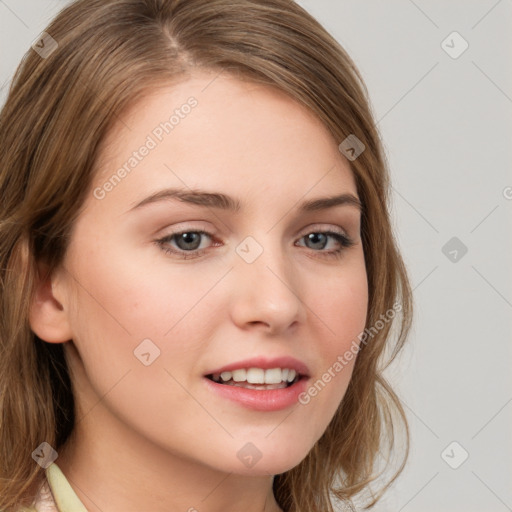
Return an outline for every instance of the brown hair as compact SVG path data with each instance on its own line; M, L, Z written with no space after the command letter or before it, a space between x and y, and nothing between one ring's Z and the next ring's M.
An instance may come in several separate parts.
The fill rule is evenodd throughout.
M402 313L373 334L370 341L362 343L347 391L327 430L301 464L274 478L274 493L284 511L333 512L332 497L348 501L378 478L375 467L383 440L387 439L390 454L396 444L396 427L405 427L405 452L401 466L383 489L393 482L403 468L409 451L409 435L404 411L399 400L382 375L385 351L394 332L388 364L403 346L412 322L412 295L406 271L394 238L389 213L389 168L371 112L366 87L351 58L314 18L291 0L77 0L63 10L45 30L55 41L46 54L30 49L17 70L0 117L0 273L1 283L0 310L0 510L11 512L20 504L29 504L45 474L30 453L45 440L58 451L72 433L74 425L74 401L63 345L43 342L30 329L29 308L38 278L38 264L45 263L50 272L62 262L73 226L90 188L101 141L122 111L148 90L182 79L191 67L223 71L241 78L277 87L310 109L321 119L339 143L352 133L367 147L351 164L363 208L361 231L369 288L367 327L372 327L399 302Z

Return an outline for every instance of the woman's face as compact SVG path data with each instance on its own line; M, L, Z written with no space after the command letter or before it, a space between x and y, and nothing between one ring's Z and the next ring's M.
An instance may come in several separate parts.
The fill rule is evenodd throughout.
M72 371L81 427L97 425L112 451L125 449L128 435L132 452L149 443L168 456L231 473L261 475L282 473L300 462L324 432L347 389L355 360L346 361L341 370L339 360L365 327L368 297L364 255L360 234L360 211L353 201L334 201L329 208L315 201L345 194L358 197L352 172L334 140L321 122L297 103L272 88L201 72L175 86L152 92L127 111L104 141L93 186L75 225L63 268L56 273L52 289L67 312L73 342L65 345ZM256 383L263 377L272 383L268 390ZM293 369L300 379L290 385L282 381L293 378ZM317 393L307 391L317 382ZM343 236L354 243L345 247ZM101 414L101 424L93 420Z

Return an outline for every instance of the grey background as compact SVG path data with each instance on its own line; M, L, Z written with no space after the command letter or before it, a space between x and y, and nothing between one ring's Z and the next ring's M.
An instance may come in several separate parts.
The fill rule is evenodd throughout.
M385 143L391 169L393 188L393 216L397 235L414 287L416 310L414 326L406 348L387 374L404 402L411 426L412 450L405 472L374 510L381 512L493 512L512 511L512 402L511 343L512 281L511 277L512 229L512 143L512 0L451 1L433 0L299 0L343 45L356 62L368 86L375 115ZM0 104L5 100L7 86L21 57L54 15L69 2L42 0L0 0ZM444 50L459 52L462 41L448 36L456 30L470 46L455 59ZM464 449L469 457L456 469L451 468L461 463ZM455 236L455 243L443 248Z

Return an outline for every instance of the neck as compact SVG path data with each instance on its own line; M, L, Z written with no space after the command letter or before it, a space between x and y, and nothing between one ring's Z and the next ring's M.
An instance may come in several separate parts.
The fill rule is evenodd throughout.
M272 489L273 475L249 476L222 472L168 452L146 440L141 440L139 435L127 429L120 434L120 430L106 428L102 416L106 412L100 404L95 408L95 412L86 416L77 425L66 445L60 449L57 463L77 495L89 512L110 512L120 510L127 512L150 510L157 512L181 511L192 512L236 512L242 510L249 512L283 512L275 500ZM109 432L116 433L112 437Z

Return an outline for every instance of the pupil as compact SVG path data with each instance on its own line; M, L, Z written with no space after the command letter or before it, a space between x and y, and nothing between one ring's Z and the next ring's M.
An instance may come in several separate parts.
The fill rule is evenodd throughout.
M309 241L313 241L314 244L318 244L318 241L314 241L319 239L317 238L319 237L323 237L324 241L323 239L319 247L312 247L315 248L319 248L321 249L325 247L326 237L326 235L322 233L312 233L307 237Z
M197 233L182 233L180 239L179 237L178 242L184 241L185 243L185 247L179 247L182 249L194 249L198 248L194 246L190 248L190 244L194 245L195 241L197 246L197 242L199 239L199 234ZM196 240L193 239L196 238ZM178 245L180 245L179 242Z

